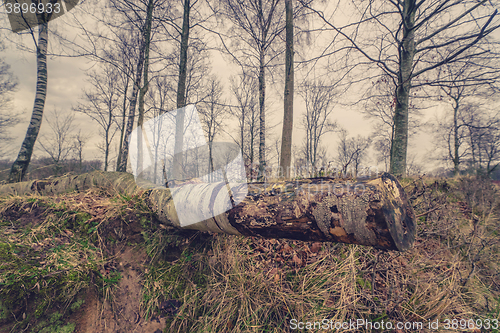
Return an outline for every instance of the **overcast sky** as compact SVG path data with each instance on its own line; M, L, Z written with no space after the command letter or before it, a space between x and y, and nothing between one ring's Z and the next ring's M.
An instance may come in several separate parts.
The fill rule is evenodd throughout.
M36 60L34 54L17 48L10 40L23 44L33 50L33 41L29 35L21 37L10 31L6 14L0 14L0 22L1 32L6 38L7 49L0 53L0 57L12 66L12 71L19 81L19 86L14 95L14 108L22 112L22 120L15 128L15 152L12 157L16 155L25 133L31 114L35 92L36 78ZM48 61L48 91L45 106L45 115L55 108L67 112L71 112L71 107L76 104L82 93L82 88L86 86L86 80L85 71L91 67L93 63L83 58L57 57L50 57ZM373 121L365 118L359 109L362 105L352 107L336 106L333 113L333 118L352 135L360 134L365 136L371 133ZM282 86L274 87L268 85L269 97L267 104L269 108L269 114L268 121L270 125L277 125L272 130L270 136L274 138L279 138L281 134L280 124L283 116L282 91ZM415 136L410 139L409 156L416 154L416 161L426 170L432 170L436 165L428 162L427 158L434 149L432 137L426 133ZM98 134L96 125L86 115L75 113L75 130L80 130L92 135L85 152L85 157L89 159L102 159L102 154L95 146L101 139ZM212 63L213 72L222 78L227 95L229 95L229 84L228 79L231 73L236 73L238 68L228 61L225 57L215 54ZM300 96L296 93L294 109L294 145L301 145L305 133L299 124L305 108ZM336 155L336 148L338 140L338 135L334 133L326 136L323 143L328 149L328 153L332 160ZM441 108L432 108L424 112L424 121L432 118ZM49 133L46 121L42 126L41 135ZM52 25L57 29L64 27L62 19L56 19L62 21ZM44 156L43 152L35 148L35 156L40 157ZM374 158L365 164L374 165ZM269 140L267 144L271 144L274 140ZM63 31L70 35L71 31Z

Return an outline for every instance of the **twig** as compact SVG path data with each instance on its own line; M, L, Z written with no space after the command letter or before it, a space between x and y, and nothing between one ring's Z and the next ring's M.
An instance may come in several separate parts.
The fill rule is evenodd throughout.
M432 212L442 207L444 205L439 205L441 206L438 206L424 213L416 215L415 218L417 218L427 215Z

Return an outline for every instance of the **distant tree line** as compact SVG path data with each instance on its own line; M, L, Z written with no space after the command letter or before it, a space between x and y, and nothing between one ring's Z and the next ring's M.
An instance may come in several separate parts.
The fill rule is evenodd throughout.
M211 158L213 143L225 135L237 144L245 161L249 179L264 180L274 168L278 177L361 174L372 158L399 177L416 168L407 151L413 135L428 130L436 139L436 157L451 165L454 175L470 169L493 176L500 162L500 134L496 100L500 70L497 42L492 33L500 27L495 1L429 1L425 0L329 2L306 0L217 0L185 0L174 2L163 0L109 0L104 2L84 2L60 19L80 32L80 39L65 39L62 33L53 31L51 40L62 54L84 57L94 65L87 72L87 86L73 102L73 111L86 115L97 127L103 170L131 171L129 155L134 128L142 129L147 121L193 103L197 107ZM37 82L31 119L24 139L9 173L10 183L27 178L35 146L56 166L54 174L65 172L65 162L76 160L83 169L83 152L90 136L75 132L71 115L66 117L60 112L44 113L49 75L47 65L50 13L37 15L39 24L28 29L37 59ZM8 66L0 62L0 141L2 145L11 144L12 133L2 130L19 122L14 112L5 117L16 81ZM172 168L167 174L175 181L186 178L188 157L180 153L159 158L158 143L145 142L139 134L134 144L139 154L134 168L142 169L142 153L146 144L155 149L154 173L167 175L165 159L172 158ZM338 123L352 111L335 112L341 108L360 107L373 124L372 132L353 136ZM224 86L225 78L213 70L213 55L217 52L239 69L230 76L229 87ZM445 107L448 115L433 122L433 126L422 126L420 111L433 106ZM179 152L185 144L184 112L177 112L175 137L168 138ZM267 119L277 105L283 110L283 122L276 132ZM292 142L292 134L299 129L305 134L303 142ZM347 10L352 14L348 21L334 19ZM92 24L81 24L77 17L90 17ZM43 123L45 136L38 136L45 116ZM277 95L271 86L283 88ZM328 42L315 45L312 40ZM154 140L168 140L157 135Z

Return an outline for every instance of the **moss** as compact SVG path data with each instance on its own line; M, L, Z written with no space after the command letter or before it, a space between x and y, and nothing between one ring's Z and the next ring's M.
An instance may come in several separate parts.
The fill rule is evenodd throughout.
M35 332L41 331L48 332L70 332L74 331L74 325L64 325L61 314L54 314L48 320L44 317L53 308L65 303L69 304L76 294L90 285L93 276L92 272L98 270L100 260L100 256L93 244L75 232L70 236L63 230L68 230L72 227L79 229L86 226L85 222L91 218L90 214L70 210L63 212L58 210L64 204L53 204L50 199L37 199L36 204L40 207L44 206L51 207L43 211L43 216L37 223L36 228L27 226L11 229L10 225L0 226L0 298L2 302L0 309L0 320L12 320L21 313L26 313L27 317L32 318L30 322L33 326L38 321L41 325ZM74 304L73 309L77 310L83 302L83 300ZM27 319L15 325L25 327ZM44 322L49 322L49 327L44 326ZM19 209L24 206L20 202ZM83 244L79 241L87 241Z
M4 320L8 319L9 315L8 309L7 308L1 300L0 302L0 322Z
M65 323L65 316L61 312L55 311L51 315L46 317L45 320L40 320L34 327L31 331L33 333L70 333L75 331L75 323Z
M83 299L78 299L70 305L70 310L71 312L75 312L78 311L85 302L85 300Z
M53 324L55 324L59 322L63 316L62 314L58 312L54 312L50 317L49 322Z

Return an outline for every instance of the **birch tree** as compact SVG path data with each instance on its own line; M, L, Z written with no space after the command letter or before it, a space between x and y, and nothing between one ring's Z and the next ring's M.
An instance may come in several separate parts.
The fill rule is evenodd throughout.
M100 126L101 134L103 138L103 142L101 146L104 154L104 171L108 171L109 167L110 152L112 142L117 132L116 119L119 110L121 106L121 98L127 98L124 96L120 98L118 86L119 84L119 74L116 68L106 63L100 73L96 72L89 72L88 75L89 82L92 86L91 90L83 92L83 101L73 108L75 111L83 113L88 116Z
M464 0L450 1L405 0L384 2L372 1L358 2L351 8L360 15L357 23L351 22L347 25L341 26L326 17L322 12L307 5L336 35L342 37L347 48L356 50L363 60L374 65L385 74L390 76L395 85L394 138L391 149L390 173L403 176L406 172L406 162L408 142L408 127L410 98L413 88L428 85L432 80L432 73L443 65L484 55L490 50L476 48L474 52L463 53L473 48L483 39L491 37L493 32L499 28L496 8L494 4L485 0L474 2Z
M190 46L190 35L194 26L201 25L207 18L199 18L200 14L196 7L199 3L199 0L183 0L182 12L182 19L175 17L166 17L163 21L167 31L174 31L169 33L179 44L178 68L177 81L176 104L177 108L180 109L186 106L187 100L188 61L189 61L188 53ZM175 153L172 165L173 171L172 173L173 181L183 179L183 156L182 151L184 143L184 111L176 113L176 132L174 148Z
M339 138L340 138L337 151L338 155L338 160L341 171L343 175L347 175L350 170L352 174L355 178L357 176L360 169L361 164L366 155L366 151L370 144L370 139L359 135L356 137L349 137L347 130L343 129L340 131Z
M130 100L128 94L130 82L134 82L134 63L137 40L131 36L121 33L112 51L108 53L112 61L108 64L117 69L118 80L115 85L118 93L122 96L122 100L120 112L120 117L115 120L120 132L118 150L118 154L116 164L116 171L121 164L122 149L124 140L127 121L127 108L128 110Z
M485 56L471 61L471 59L464 59L464 61L443 65L439 71L439 79L436 85L439 89L437 98L442 101L446 101L451 107L452 114L451 121L440 128L436 131L443 134L447 149L447 159L453 163L453 174L458 175L460 171L460 166L462 159L467 153L466 144L467 130L467 126L474 126L467 123L464 117L473 104L480 105L486 100L492 102L496 93L500 90L496 83L500 75L500 63L497 56L492 57L488 53ZM446 128L446 134L442 131ZM461 111L464 109L465 113Z
M117 169L117 171L125 172L127 168L129 145L130 138L135 120L135 115L138 95L140 90L143 73L144 63L145 65L146 52L149 48L152 19L154 4L154 0L148 0L147 4L146 15L140 22L142 25L140 31L141 35L139 45L139 51L136 68L136 73L129 104L129 111L126 129L124 134L124 138L121 151L120 164ZM127 7L131 5L126 2L120 3L117 0L117 4L123 5ZM141 160L140 156L137 160Z
M293 26L293 5L292 0L285 0L286 22L286 44L285 67L284 110L281 148L280 167L280 176L287 178L290 178L291 157L293 125L293 110L294 88L294 45L293 41L294 37Z
M305 154L308 167L312 168L312 172L314 175L317 171L318 155L322 139L324 135L335 130L337 126L336 122L331 119L335 95L335 91L333 87L326 84L322 81L306 81L302 86L299 93L304 99L306 108L302 123L306 131L305 146Z
M10 66L1 59L0 60L0 158L8 153L9 149L8 146L12 139L10 131L19 121L17 113L13 111L12 98L12 94L16 89L18 83L17 80L10 70ZM0 43L0 50L2 50L2 46Z
M47 58L48 36L48 23L53 13L36 13L38 24L38 39L35 43L37 70L36 87L34 104L31 119L24 139L16 159L11 168L8 180L11 183L22 181L25 177L30 163L33 151L40 129L42 123L44 107L46 98L48 77L47 74ZM32 26L29 29L34 41L36 40ZM50 0L52 4L56 1Z
M235 62L244 68L249 68L255 71L258 76L258 81L260 122L259 145L259 167L258 180L263 180L265 177L266 161L266 109L265 105L266 93L266 71L271 63L277 56L283 52L282 48L276 45L285 27L283 23L284 19L282 4L282 0L272 0L268 1L256 0L245 1L233 0L221 0L224 15L232 24L228 37L231 42L231 54Z
M245 158L248 176L249 179L254 179L254 174L253 169L256 155L255 150L259 133L259 115L257 94L256 94L258 83L254 76L248 74L244 72L236 76L231 78L231 91L236 103L231 109L231 114L237 119L238 125L238 138L234 140L240 147L242 154Z

